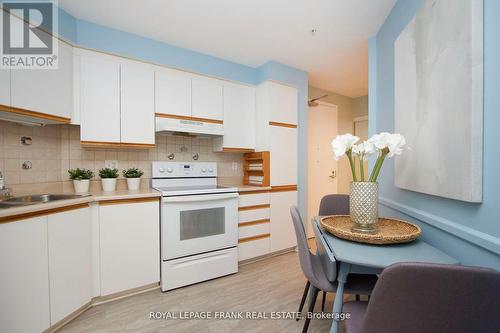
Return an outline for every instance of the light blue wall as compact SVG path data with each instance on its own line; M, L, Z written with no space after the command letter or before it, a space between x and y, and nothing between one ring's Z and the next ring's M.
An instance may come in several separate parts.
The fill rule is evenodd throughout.
M497 147L500 136L500 95L497 90L500 85L500 40L497 35L500 30L500 0L484 0L484 121L483 202L479 204L469 203L432 196L399 189L394 186L394 168L393 161L386 162L380 178L381 214L411 219L418 223L423 228L423 239L453 255L464 264L495 267L500 270L500 152ZM377 34L369 43L369 70L370 132L393 131L394 127L394 41L402 30L413 17L423 0L399 0Z
M306 159L302 157L307 155L307 111L308 79L307 72L272 61L266 63L256 68L243 65L197 52L157 41L115 29L85 21L76 19L63 10L59 8L59 34L80 46L125 56L189 71L229 80L252 84L258 84L267 80L275 80L298 88L298 168L299 172L298 179L299 192L298 196L299 204L302 214L307 217L307 166Z

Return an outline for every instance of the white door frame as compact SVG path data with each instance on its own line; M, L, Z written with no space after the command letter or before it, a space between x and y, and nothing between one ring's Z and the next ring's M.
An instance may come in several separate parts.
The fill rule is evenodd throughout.
M322 101L316 101L317 104L330 108L335 109L337 113L337 132L338 130L338 105L335 104ZM311 231L308 225L308 220L309 212L307 211L305 216L304 217L304 222L305 226L306 234L308 238L314 238L314 235ZM308 191L307 194L308 196L310 195L309 190L310 185L308 181L307 186ZM309 211L309 199L308 197L307 206L307 207ZM308 106L308 112L309 112L311 108L315 108L311 106ZM307 174L307 178L309 178L308 173Z

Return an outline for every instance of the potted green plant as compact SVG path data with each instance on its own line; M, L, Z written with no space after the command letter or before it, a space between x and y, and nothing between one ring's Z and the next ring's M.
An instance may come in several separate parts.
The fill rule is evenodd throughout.
M123 170L123 175L127 180L128 189L131 190L138 190L140 186L140 181L141 181L140 177L145 173L137 168L128 168L130 169Z
M101 183L103 191L107 192L111 192L116 190L116 180L119 174L119 173L118 169L114 168L104 168L99 170L99 175L101 179Z
M77 169L69 169L68 171L70 178L73 182L75 191L77 193L84 193L89 192L90 179L93 178L94 174L91 170L85 169L75 168Z

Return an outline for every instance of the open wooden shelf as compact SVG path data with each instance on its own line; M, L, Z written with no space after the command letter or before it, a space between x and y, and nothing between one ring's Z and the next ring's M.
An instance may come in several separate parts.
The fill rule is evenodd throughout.
M258 152L248 153L244 154L244 164L243 168L244 172L244 178L243 180L245 185L260 186L270 186L270 151L264 151Z

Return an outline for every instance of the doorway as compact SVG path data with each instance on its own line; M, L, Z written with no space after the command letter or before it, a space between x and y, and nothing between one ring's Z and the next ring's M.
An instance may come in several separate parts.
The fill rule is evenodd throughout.
M360 138L359 142L362 142L368 140L368 116L360 116L362 117L357 117L353 119L354 129L354 135ZM369 174L368 163L368 161L364 161L364 169L366 170L367 174Z
M312 229L311 220L313 216L317 215L321 198L326 195L337 193L338 186L336 177L337 169L337 162L334 160L331 146L331 142L338 132L338 113L337 106L332 104L322 102L318 102L319 105L308 107L308 177L308 214L306 222L306 228L308 237L315 237Z

